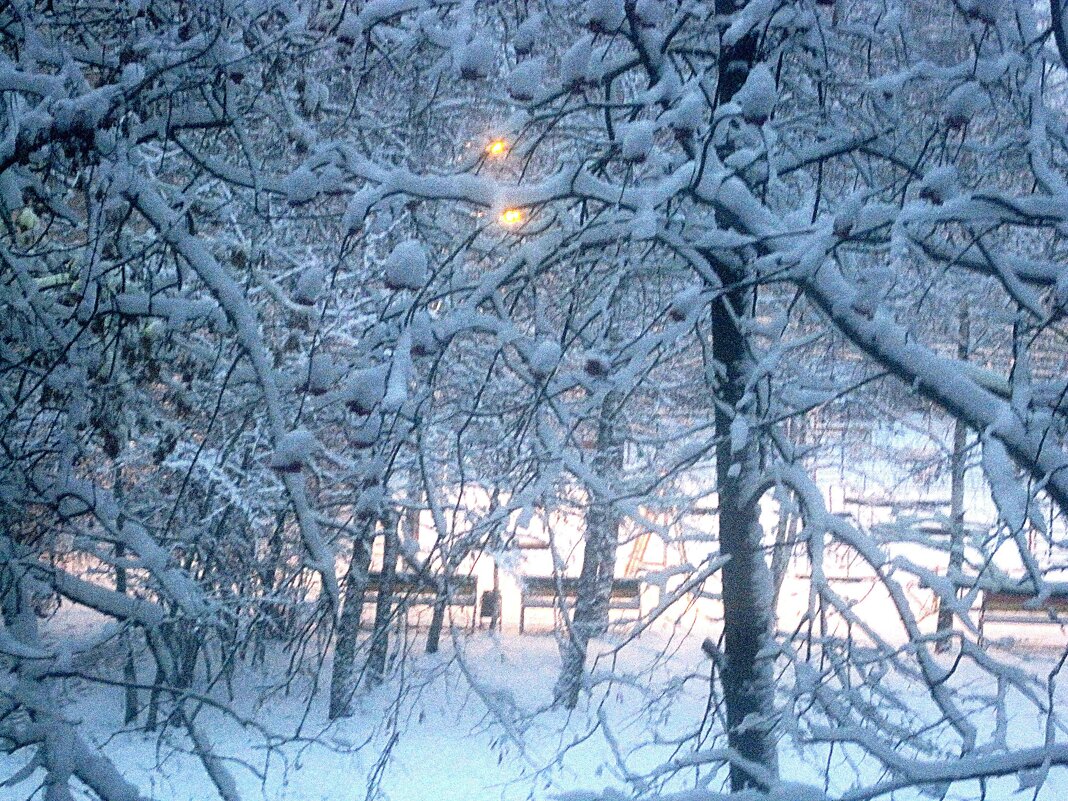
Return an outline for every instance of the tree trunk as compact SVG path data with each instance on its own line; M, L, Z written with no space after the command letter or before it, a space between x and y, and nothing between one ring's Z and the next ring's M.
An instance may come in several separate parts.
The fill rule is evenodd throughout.
M429 628L426 647L426 654L432 654L437 653L439 649L441 631L442 631L447 602L447 597L443 590L435 600L430 628Z
M741 448L731 437L731 411L716 405L718 515L720 548L729 559L722 569L722 594L724 614L725 659L722 672L723 694L727 712L729 745L742 757L775 776L777 762L774 729L773 657L770 650L774 613L771 603L774 594L771 574L764 555L758 505L751 497L760 469L759 445L752 435ZM733 289L712 310L713 356L727 371L719 392L721 400L737 415L748 411L742 406L750 365L745 341L737 323L752 302L752 291ZM731 788L736 791L762 784L738 764L730 765ZM725 285L731 285L738 276L723 276Z
M335 647L330 689L329 718L333 720L351 714L351 701L356 689L354 670L355 655L360 622L364 605L374 531L374 523L372 519L367 525L367 530L354 540L352 553L344 584L344 604L335 633Z
M126 647L126 656L123 668L123 673L125 685L124 700L124 723L128 724L136 719L139 709L139 700L136 669L134 661L132 634L128 631L124 636ZM116 544L114 551L118 563L115 570L115 583L116 593L127 594L127 580L126 569L120 564L125 554L125 550L122 544Z
M619 518L611 505L611 500L590 488L590 504L586 517L586 537L575 608L562 649L562 667L555 691L556 702L570 710L576 706L581 688L589 640L604 634L608 627L610 602L618 544ZM619 399L617 393L608 393L600 409L594 463L597 475L610 483L623 469L623 449L616 432Z
M158 664L158 660L154 676L152 688L149 695L145 728L146 732L154 732L158 725L160 694L160 688L165 682L162 670Z
M418 548L419 541L421 508L426 498L422 473L416 465L411 471L409 480L410 486L408 498L411 505L403 514L401 524L403 528L404 538L410 547ZM430 655L438 652L447 604L447 591L445 582L437 582L437 593L433 606L431 623L428 631L425 652ZM447 575L451 574L451 567L445 558L444 571ZM429 559L423 567L429 577Z
M967 429L964 423L958 418L954 423L953 449L951 455L951 503L950 552L947 574L951 575L962 568L964 560L964 499L966 463ZM953 610L940 602L936 631L941 637L936 644L936 651L943 652L949 649L952 639L950 635L953 628ZM970 352L970 324L967 306L962 306L959 317L958 358L966 361Z
M715 413L719 540L722 553L730 558L721 571L724 618L724 662L722 672L723 696L726 707L729 746L741 757L772 778L778 773L774 727L773 626L773 582L763 549L758 503L751 496L761 469L758 439L752 431L741 443L731 430L736 417L759 411L747 387L752 364L748 346L740 321L752 315L756 302L756 291L750 287L745 269L718 262L708 254L726 293L711 306L712 354L718 370L722 370ZM757 58L758 36L752 31L730 47L721 43L718 80L718 103L729 102L745 82ZM765 783L739 763L730 764L730 783L735 792ZM745 3L741 0L716 0L717 14L736 13Z
M389 629L393 616L393 600L398 552L398 535L396 518L390 513L386 513L383 520L384 554L376 605L375 616L367 663L367 684L372 687L381 683L384 679L389 643Z

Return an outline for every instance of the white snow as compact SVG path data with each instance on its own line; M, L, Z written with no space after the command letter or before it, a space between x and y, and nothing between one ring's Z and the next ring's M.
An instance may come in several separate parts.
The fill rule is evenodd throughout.
M535 346L530 358L531 373L539 380L544 380L555 370L560 360L562 353L559 343L553 340L543 340Z
M744 414L738 413L733 419L730 426L730 445L731 453L737 453L742 451L747 445L749 441L749 435L750 429L748 420Z
M369 414L382 400L386 392L386 382L388 371L388 365L378 365L376 366L355 370L346 382L342 392L343 400L351 411L361 414Z
M695 285L686 288L675 295L671 302L670 309L670 316L676 321L681 321L689 319L702 308L702 298L703 286Z
M456 64L460 77L470 80L479 80L487 78L495 71L495 49L493 41L488 36L477 34L459 50L456 56Z
M318 353L311 358L307 366L303 369L301 378L308 391L314 395L322 395L334 388L336 383L342 375L342 368L330 354Z
M621 27L625 19L625 13L623 0L586 0L584 8L588 27L596 33L605 34L614 32Z
M300 167L285 178L282 183L282 188L290 205L301 205L314 199L320 191L319 179L314 172L306 167Z
M409 329L411 345L411 352L413 356L424 356L429 355L437 350L438 344L433 329L433 320L426 311L419 311L413 315Z
M314 305L320 298L324 290L328 276L326 270L316 264L300 272L297 281L294 294L294 301L302 305Z
M637 0L635 7L635 14L641 23L650 27L654 27L664 22L668 14L663 0Z
M428 259L426 251L422 244L416 240L410 239L397 244L385 262L384 277L386 286L391 289L398 290L403 289L418 290L424 287L428 279Z
M412 372L411 351L411 334L409 330L405 330L398 339L395 346L393 356L388 375L385 393L381 401L383 411L394 412L399 411L407 399L408 395L408 382Z
M745 82L733 99L740 107L742 115L747 121L760 126L770 118L775 108L778 98L775 80L768 66L763 63L757 63L750 71Z
M535 57L522 62L513 70L508 79L507 86L509 94L518 101L527 102L535 99L544 89L545 82L546 62L545 57Z
M704 682L664 683L671 675L707 676L709 661L699 648L700 636L682 636L669 625L647 630L637 642L612 656L618 634L594 643L593 678L598 701L567 715L545 711L559 667L557 642L543 633L517 634L512 583L507 583L505 632L446 635L443 654L431 657L411 652L409 669L377 690L360 694L353 717L327 725L325 692L319 692L308 707L302 697L311 679L297 680L301 692L280 692L287 661L284 654L271 654L262 671L240 666L233 680L238 710L268 709L267 730L282 737L262 779L237 763L231 766L241 799L266 797L274 801L330 801L366 795L368 782L379 778L383 796L408 801L468 801L479 798L519 801L532 797L619 801L631 797L619 776L620 760L632 771L651 771L675 758L694 766L715 761L716 749L677 751L669 737L698 726L706 701ZM121 728L121 695L91 684L66 710L83 723L83 735L113 761L124 779L160 801L205 801L216 792L178 733L112 732ZM728 795L722 774L702 770L709 783L702 789L685 789L696 769L685 770L656 797L668 801L813 801L821 799L825 768L830 798L849 797L855 770L869 787L886 779L875 764L860 759L850 745L840 742L832 754L825 745L782 749L780 771L785 781L768 796ZM264 753L261 735L205 706L198 717L218 752L261 767ZM1042 678L1057 665L1057 636L1047 636L1001 654L1029 675ZM1016 692L1007 694L1016 747L1041 743L1042 731L1026 727L1030 705ZM978 702L997 693L995 682L964 661L953 680L970 689ZM1068 789L1068 774L1054 767L1037 793L1037 801L1058 801ZM1008 776L987 780L987 799L1011 799L1020 782L1011 770ZM25 801L40 770L29 781L0 787L0 801ZM892 672L881 681L921 708L925 699ZM896 788L894 801L925 801L928 797L921 788ZM974 782L951 789L948 800L965 801L978 797ZM799 673L798 686L814 693L828 677ZM23 765L21 756L0 757L0 769L7 776ZM917 759L912 770L935 781L940 772ZM670 654L652 673L645 673L647 658L660 653ZM716 634L695 614L679 624ZM69 623L82 631L100 621L84 614ZM572 747L543 771L543 761L568 744ZM392 742L392 753L379 774L378 755ZM307 741L284 742L300 726ZM429 621L425 611L408 613L411 621ZM1056 690L1057 704L1066 701L1061 683ZM391 721L403 722L394 741ZM655 733L665 740L657 746L649 741ZM989 762L998 757L976 756L969 759Z
M632 220L630 236L637 240L647 240L654 239L657 235L659 231L659 222L657 214L655 210L651 208L645 208L638 211Z
M577 40L561 57L559 69L560 81L563 87L570 89L580 88L588 82L593 39L588 35Z
M862 193L853 193L842 201L836 212L833 225L833 231L835 235L844 238L850 235L857 224L863 204L864 197Z
M704 119L707 105L703 96L698 89L694 88L685 93L668 117L673 128L684 133L691 133L699 129Z
M967 16L991 25L995 24L1001 11L1003 4L1003 0L956 0L956 4Z
M541 38L545 35L544 26L544 17L540 14L531 14L518 25L512 44L517 54L526 55L533 51Z
M279 441L270 459L270 467L280 470L290 470L310 463L319 446L315 436L306 429L296 429L286 433Z
M372 413L364 419L355 425L350 434L350 440L354 447L359 448L370 448L378 441L383 427L382 419L380 415Z
M1048 26L1062 6L998 0L864 3L750 0L724 15L707 3L628 0L490 2L221 0L221 12L174 20L146 13L151 0L128 0L121 25L62 2L20 19L0 57L0 299L0 596L0 752L0 800L329 799L515 799L720 801L729 760L714 663L723 626L720 567L740 564L718 552L715 453L730 449L729 474L756 505L771 563L793 549L776 610L782 636L760 650L775 661L782 776L760 801L1011 798L1022 787L1049 801L1068 796L1063 722L1065 626L1037 624L1042 650L978 640L983 593L1030 586L1044 599L1068 586L1062 553L1068 497L1063 336L1068 297L1063 31ZM467 634L465 613L450 613L442 654L423 656L425 609L394 609L385 685L360 688L352 719L328 725L324 708L345 565L357 542L402 510L404 564L446 586L454 568L503 591L504 632ZM649 569L641 603L662 616L619 625L594 642L579 706L569 713L549 708L565 636L515 636L520 574L578 571L582 537L606 498L621 521L627 573ZM124 657L137 651L139 684L168 676L183 640L205 644L190 691L163 689L164 729L149 733L119 720ZM966 560L947 560L946 459L967 427ZM715 101L725 51L753 36L765 54L730 103ZM948 331L963 300L971 307L976 349L965 361ZM742 345L723 361L709 308L733 313ZM932 633L935 602L959 616L953 637ZM530 555L500 544L514 534L546 546ZM722 304L733 287L753 288L753 303ZM483 157L489 136L507 137L500 159ZM534 612L533 629L551 627L560 609ZM741 370L739 402L718 391ZM761 575L751 590L766 605L772 589ZM522 213L522 225L498 225L504 208Z
M627 161L645 161L653 149L654 137L657 127L655 122L648 120L638 120L621 127L621 140L620 153L622 158Z
M944 107L944 118L947 126L951 128L960 128L970 123L988 104L988 97L980 85L972 80L957 86L951 91L946 99Z
M590 376L596 378L606 377L610 373L612 363L610 357L600 350L593 349L586 352L584 363L584 370Z
M928 172L924 177L920 185L920 197L927 200L936 205L940 205L954 198L960 191L958 170L954 165L944 165Z

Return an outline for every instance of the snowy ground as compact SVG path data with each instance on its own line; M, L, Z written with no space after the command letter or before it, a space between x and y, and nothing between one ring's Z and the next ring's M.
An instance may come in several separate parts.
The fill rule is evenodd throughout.
M206 710L201 718L220 751L237 760L230 765L246 798L274 801L345 801L368 798L368 785L377 779L382 798L392 801L456 801L547 798L569 791L621 786L614 751L599 724L607 723L617 747L632 770L648 770L673 755L671 746L647 746L654 724L662 734L687 730L700 719L705 703L702 678L709 668L698 647L700 636L669 636L665 630L651 630L625 649L613 669L618 675L655 662L665 650L670 654L643 684L614 684L594 709L581 709L570 716L546 709L558 667L558 651L552 635L518 633L459 635L440 656L411 656L404 676L360 698L353 718L328 727L322 691L307 709L301 700L316 675L310 670L287 695L276 687L284 666L236 677L237 709L278 735L300 735L267 754L262 735ZM172 732L165 737L135 730L105 740L106 734L121 728L121 692L71 683L67 688L73 701L68 710L132 780L159 801L202 801L216 797L200 766L183 750L186 741ZM1014 642L1011 657L1041 676L1053 667L1065 634L1049 627L1036 629L1032 640ZM782 774L791 780L821 784L826 754L798 754L784 747ZM1068 772L1054 772L1037 798L1052 801L1068 797ZM674 687L675 697L659 699L648 688L669 677L689 674L694 680ZM0 787L0 801L26 801L38 783L32 779L11 787ZM991 782L987 799L1019 798L1015 779ZM832 789L846 790L850 776L832 759ZM7 777L23 763L9 758L0 761L0 776ZM389 762L382 769L377 757L396 732ZM975 790L963 787L950 798L973 799ZM924 796L911 790L893 798L918 799ZM993 638L1021 632L991 628ZM262 767L267 771L261 777L239 763ZM594 673L608 669L603 660ZM77 617L67 625L86 624Z

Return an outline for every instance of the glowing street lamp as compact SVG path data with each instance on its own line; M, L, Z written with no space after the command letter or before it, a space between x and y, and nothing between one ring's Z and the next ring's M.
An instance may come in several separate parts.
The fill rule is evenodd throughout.
M508 144L503 138L497 138L488 143L485 149L487 156L491 158L496 158L504 156L508 150Z
M525 221L525 214L523 210L518 208L509 208L502 211L499 216L499 221L502 226L509 227L516 227Z

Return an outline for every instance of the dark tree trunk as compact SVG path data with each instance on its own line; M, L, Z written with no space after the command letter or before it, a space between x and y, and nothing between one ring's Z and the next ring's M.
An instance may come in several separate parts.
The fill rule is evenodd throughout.
M333 720L351 714L351 701L356 689L354 670L355 656L360 622L365 600L374 530L374 521L367 522L367 530L354 540L350 562L344 584L344 604L335 633L335 647L330 689L329 718Z
M146 731L153 732L157 729L158 723L160 696L161 691L160 687L164 685L165 681L162 670L157 663L153 684L149 697L145 727Z
M146 720L146 731L155 731L160 724L160 718L164 693L170 692L172 700L177 700L174 690L180 685L177 676L179 671L174 649L176 641L174 633L175 623L166 622L153 632L146 632L146 639L156 665L152 688L150 692ZM169 716L164 718L163 727L169 726Z
M128 724L136 719L139 709L139 698L137 686L137 677L133 651L132 633L127 632L124 637L126 644L126 655L123 668L123 673L125 685L124 692L124 723ZM126 594L127 590L127 580L126 569L120 564L125 554L125 548L120 544L116 544L114 551L115 556L118 563L115 570L115 588L117 593Z
M383 562L376 604L375 616L367 662L366 679L369 686L376 686L384 680L389 643L389 629L393 616L393 602L396 567L399 549L397 526L396 518L388 512L383 519Z
M721 571L725 644L722 677L728 724L728 743L740 756L774 775L777 763L774 728L773 658L769 656L774 614L771 603L774 594L770 571L764 555L758 505L752 495L760 469L759 447L753 435L744 447L732 449L731 412L718 405L716 412L719 541L722 553L730 558ZM744 397L749 364L745 340L736 322L753 300L750 290L732 290L712 310L713 357L726 368L726 377L720 387L720 399L737 414L745 413L740 405ZM736 791L761 784L751 774L736 764L731 765L731 786ZM727 286L736 277L725 275Z
M947 573L952 574L960 570L964 561L964 499L966 462L967 428L959 418L954 421L954 432L953 449L951 455L951 502L950 553ZM937 633L944 636L936 643L936 651L942 652L949 649L952 641L950 635L953 629L953 610L940 602L937 623ZM965 361L968 357L970 352L970 324L967 307L961 308L959 320L958 358Z
M283 538L285 515L284 511L280 511L277 515L274 527L268 539L267 546L268 553L267 558L260 571L264 595L269 598L282 597L280 591L283 580ZM266 604L262 613L266 625L256 631L256 641L253 651L253 662L262 662L266 656L266 638L282 638L287 625L287 617L284 604L276 602Z
M443 626L444 619L447 603L447 597L444 591L439 594L434 603L431 624L429 628L426 646L426 653L431 654L437 653L440 645L440 637Z
M605 634L608 626L610 602L618 544L619 518L609 499L590 489L590 504L586 517L586 537L575 608L562 649L562 669L555 691L556 703L570 709L576 707L582 684L589 639ZM611 482L623 468L623 448L616 431L619 398L615 393L609 393L601 406L595 448L594 465L598 476Z
M723 698L726 706L729 745L737 754L770 776L778 774L774 722L774 689L772 643L774 618L772 577L763 551L763 534L759 520L759 506L752 496L761 469L759 443L752 432L744 445L732 441L732 423L737 415L759 412L747 387L752 364L748 344L739 322L753 314L757 292L749 287L745 270L712 260L726 293L712 306L712 355L721 373L716 407L718 520L721 552L730 558L721 571L724 615L724 663L722 667ZM750 33L731 46L721 45L718 81L718 101L727 103L744 84L757 57L757 33ZM742 766L732 762L730 769L731 787L735 792L764 783ZM746 4L740 0L716 0L717 13L730 14Z

